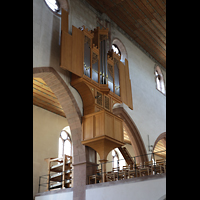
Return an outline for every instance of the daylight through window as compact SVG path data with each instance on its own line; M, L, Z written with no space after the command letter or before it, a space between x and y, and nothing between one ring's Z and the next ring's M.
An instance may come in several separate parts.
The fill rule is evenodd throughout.
M60 134L59 141L59 151L58 155L59 153L58 157L62 157L64 154L70 156L72 156L72 150L71 139L69 134L66 130L62 130Z
M45 1L48 6L53 12L60 13L60 6L58 1L56 0L45 0Z
M157 66L155 70L155 77L156 83L156 87L161 93L165 94L165 88L164 79L161 71L159 67Z
M121 53L118 47L116 46L118 45L112 44L112 48L113 50L116 54L120 54L121 56Z

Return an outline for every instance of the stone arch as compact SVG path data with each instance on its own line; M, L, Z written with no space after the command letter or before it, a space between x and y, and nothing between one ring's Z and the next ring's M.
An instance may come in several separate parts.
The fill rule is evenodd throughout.
M36 67L38 68L33 68L33 77L36 78L42 78L51 89L54 93L58 99L65 113L71 132L71 136L73 143L73 159L72 163L74 167L73 184L73 192L74 190L73 196L79 195L85 196L85 187L84 189L86 182L86 149L84 145L82 145L81 140L82 131L81 118L81 113L75 99L72 94L67 85L60 76L55 70L54 68L50 67Z
M147 154L145 146L140 133L136 125L133 120L132 120L130 116L123 107L123 104L115 104L113 108L113 113L121 117L124 121L124 125L127 131L129 137L131 141L131 143L135 153L136 159L137 163L142 163L149 160L146 154ZM144 156L139 156L142 155Z
M124 45L121 41L122 40L117 39L119 38L114 38L112 42L112 44L118 45L117 46L119 49L121 53L121 61L124 62L125 62L125 57L128 61L128 55L126 49Z

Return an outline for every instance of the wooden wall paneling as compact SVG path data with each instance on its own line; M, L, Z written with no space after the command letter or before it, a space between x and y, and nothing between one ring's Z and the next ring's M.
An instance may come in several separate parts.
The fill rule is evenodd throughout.
M93 113L95 110L95 104L94 93L94 89L93 87L89 87L88 85L83 79L72 73L71 78L71 84L79 93L82 99L83 103L83 107L84 115L91 113Z
M126 91L127 95L126 93L127 99L127 104L129 107L129 108L133 110L132 96L131 81L129 77L130 77L129 74L128 60L126 58L125 60L125 72L126 86Z
M62 8L61 23L61 31L64 31L68 33L68 12Z
M103 124L104 120L104 113L100 112L94 116L95 120L95 133L94 137L98 137L99 136L104 135L104 122Z
M94 132L93 127L93 114L92 116L88 116L84 117L83 122L83 140L85 140L93 138L93 130Z
M64 31L62 31L61 34L61 58L60 62L61 64L60 66L61 68L69 71L72 72L73 68L72 70L72 36L66 32Z
M105 135L109 136L110 137L114 138L114 116L109 114L106 112L105 113Z
M118 119L118 118L115 117L114 120L114 137L115 139L120 141L123 142L124 142L123 131L123 121Z
M95 96L96 98L95 98L95 102L99 106L103 107L104 104L104 97L103 97L103 93L102 93L98 90L95 88ZM101 96L100 95L101 95ZM99 96L100 96L100 97Z
M104 108L109 111L111 110L111 98L109 96L105 95L104 96Z
M72 72L77 75L81 77L83 76L83 70L84 52L84 35L82 31L74 26L72 26Z
M95 105L95 111L93 112L98 112L102 110L103 110L103 108L97 105Z
M120 60L119 65L119 69L120 75L119 73L120 83L120 91L122 103L123 101L126 105L127 103L126 90L126 86L125 73L125 67L124 65Z

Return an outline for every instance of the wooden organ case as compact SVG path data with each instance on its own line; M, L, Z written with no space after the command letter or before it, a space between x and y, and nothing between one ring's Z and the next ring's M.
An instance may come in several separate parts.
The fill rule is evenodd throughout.
M61 29L61 50L60 67L71 72L71 85L78 91L82 98L84 115L82 119L83 134L82 135L82 144L83 144L92 148L98 152L100 157L100 162L106 162L108 153L113 149L124 145L123 128L123 120L112 113L112 108L115 103L125 103L131 109L133 109L131 87L131 83L129 76L128 60L125 58L125 65L120 61L121 56L112 51L114 50L107 51L106 45L106 41L108 38L108 29L100 29L98 26L96 29L89 31L83 26L79 28L72 26L72 36L68 32L68 13L62 8Z

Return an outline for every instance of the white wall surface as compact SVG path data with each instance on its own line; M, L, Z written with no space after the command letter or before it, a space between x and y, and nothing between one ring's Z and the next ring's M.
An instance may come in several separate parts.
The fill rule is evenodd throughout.
M166 194L166 179L165 177L163 178L150 180L135 182L125 183L121 184L113 185L102 187L96 187L94 188L86 189L86 200L115 200L123 200L121 199L130 200L157 200L162 196Z
M129 71L131 82L132 92L133 106L133 110L130 110L124 103L124 107L131 117L135 123L140 133L145 144L146 150L148 145L147 135L149 135L151 145L153 145L158 136L162 133L166 131L166 97L160 92L156 89L156 85L154 71L155 62L153 61L136 46L126 37L113 26L112 27L112 40L115 38L119 38L124 45L127 51L128 57L129 67ZM164 78L166 83L166 70L160 69L163 73Z
M53 194L49 194L48 196L48 194L43 196L37 196L36 195L35 200L65 200L63 199L69 200L73 200L73 191L69 192L65 192Z
M68 126L68 124L67 119L63 117L51 112L34 105L33 106L33 196L38 192L39 178L39 176L48 174L48 167L47 162L44 161L45 158L56 157L58 156L58 149L59 139L60 133L64 127ZM40 192L44 192L47 188L42 186ZM46 181L44 178L41 183L45 183Z

